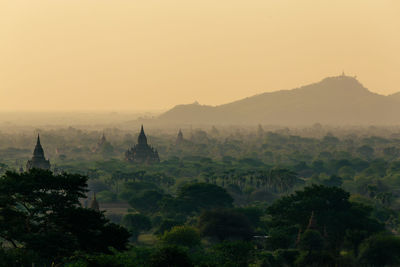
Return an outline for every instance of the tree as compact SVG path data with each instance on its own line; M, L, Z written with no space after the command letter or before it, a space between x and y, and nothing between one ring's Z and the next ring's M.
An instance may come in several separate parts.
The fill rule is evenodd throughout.
M0 178L0 237L15 248L29 249L38 253L42 258L57 261L63 257L70 255L77 250L88 252L109 252L108 246L121 250L125 249L130 234L122 227L109 222L102 213L81 207L79 198L85 198L87 177L76 174L65 174L55 175L49 171L33 169L29 172L22 173L8 172Z
M200 245L200 240L201 242L200 236L198 230L193 227L189 226L175 226L169 231L164 233L164 234L161 238L162 241L167 244L174 245L184 246L189 248L194 247Z
M164 233L165 232L170 230L175 226L179 226L184 224L180 221L175 220L171 219L165 219L163 220L162 220L158 228L155 233L155 234L159 235L163 235Z
M320 185L314 185L305 188L301 191L297 191L291 195L283 197L275 202L268 208L268 212L271 217L271 227L283 227L296 226L302 229L306 229L312 212L315 214L316 227L318 231L326 236L327 246L336 253L343 244L344 238L347 230L367 230L368 236L381 230L382 226L375 220L370 218L371 209L363 205L349 202L349 193L338 187L328 187Z
M39 266L45 266L46 262L47 261L41 261L40 257L35 253L32 251L24 249L11 249L13 250L1 248L0 251L0 266L9 267L30 266L32 266L32 262L38 263Z
M150 191L146 191L138 196L134 196L129 200L129 204L138 211L142 213L149 214L151 214L159 210L159 204L161 200L162 200L164 195L161 193L155 190L148 190Z
M331 267L336 266L340 266L335 262L335 258L332 255L325 251L317 251L315 252L305 252L301 253L294 263L295 266L302 267L314 267L327 266ZM347 266L349 265L344 265Z
M157 250L151 257L149 261L149 266L152 267L189 267L193 266L193 265L185 249L182 248L177 246L164 246Z
M319 251L323 249L323 239L319 231L313 230L309 229L311 230L306 230L301 236L299 247L304 250L311 252L312 251Z
M249 221L244 215L239 213L232 210L212 210L210 211L204 211L200 216L198 221L198 225L200 232L203 236L215 238L221 241L226 240L248 240L252 238L253 230Z
M256 228L260 226L261 222L261 217L263 216L263 212L264 213L262 209L255 207L244 207L242 208L235 208L235 211L244 215L247 217L253 228Z
M357 147L357 152L368 160L372 158L374 153L374 149L371 147L367 145L364 145L362 146L358 148Z
M133 240L136 241L138 236L139 236L140 232L150 230L152 225L150 219L146 216L142 214L137 213L135 214L127 214L123 217L122 221L122 225L124 226L131 232Z
M386 234L387 235L376 235L372 236L365 241L361 246L359 258L360 262L365 264L369 266L396 266L400 265L400 238Z
M295 226L291 226L281 225L278 227L271 227L268 232L268 238L264 241L266 241L266 247L271 250L276 250L276 249L293 247L293 244L295 244L297 236L298 236L298 230Z
M204 183L197 183L193 184L188 184L179 189L178 198L190 204L194 211L199 211L203 209L222 208L227 208L232 207L233 200L231 196L227 193L225 189L216 185Z
M146 182L141 182L135 181L137 182L126 182L123 187L119 195L120 198L124 200L128 201L134 196L138 196L142 194L146 191L152 191L150 190L158 191L162 192L161 191L154 183ZM131 174L134 175L136 174Z
M335 176L337 175L333 175L328 179L323 180L323 184L326 186L333 187L341 187L343 182L341 177Z
M216 266L229 266L234 267L249 266L252 260L252 253L254 250L254 246L252 243L243 241L225 241L215 245L212 249L215 260Z
M297 178L297 174L296 173L286 169L271 169L269 173L269 180L270 178L272 184L276 191L281 192L287 193L293 186L302 182L301 180Z

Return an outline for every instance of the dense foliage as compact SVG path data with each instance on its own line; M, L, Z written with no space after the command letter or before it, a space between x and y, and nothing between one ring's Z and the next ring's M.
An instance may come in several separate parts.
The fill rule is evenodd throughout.
M63 174L54 176L50 171L46 171L33 169L32 171L19 174L14 172L7 172L0 180L0 235L4 247L11 247L20 251L31 251L43 262L60 262L64 257L72 255L76 251L91 253L95 252L102 253L110 253L109 246L121 250L126 249L129 233L120 226L109 222L102 213L94 210L81 208L79 198L85 197L86 187L86 177L79 175Z
M26 136L0 133L0 175L0 236L1 240L0 261L9 266L31 266L33 261L38 266L52 261L70 266L377 266L400 265L399 253L400 167L400 135L396 129L376 128L330 129L334 134L317 124L310 128L266 131L260 126L255 129L225 128L196 129L180 143L175 142L175 136L166 130L149 134L149 141L157 146L162 162L154 165L139 165L126 162L122 154L136 140L128 130L106 129L107 143L99 148L96 144L101 132L73 129L42 131L42 142L53 166L53 172L36 170L19 173L15 171L31 152ZM89 208L92 192L96 192L102 213Z

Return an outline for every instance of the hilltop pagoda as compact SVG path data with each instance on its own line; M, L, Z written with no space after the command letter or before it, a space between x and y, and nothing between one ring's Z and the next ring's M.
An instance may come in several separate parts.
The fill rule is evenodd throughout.
M44 155L44 151L41 145L40 140L39 133L37 137L37 141L33 154L33 156L30 161L29 159L26 165L26 170L28 171L35 168L38 169L42 169L49 170L51 166L49 160L46 160Z
M160 162L159 156L157 150L150 146L147 142L147 138L144 132L143 126L142 124L140 133L138 137L138 143L129 149L125 152L125 157L126 161L133 163L146 164L144 163L151 164Z

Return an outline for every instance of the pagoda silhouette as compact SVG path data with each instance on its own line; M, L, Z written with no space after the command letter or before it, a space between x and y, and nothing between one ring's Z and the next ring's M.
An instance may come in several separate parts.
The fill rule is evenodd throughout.
M33 152L33 158L32 156L31 160L28 160L26 166L26 170L28 171L35 168L36 169L42 169L49 170L51 166L49 160L46 160L44 155L44 151L42 147L40 142L40 138L39 133L37 137L37 142L35 148Z
M160 162L159 156L157 150L150 146L147 142L147 138L144 132L143 126L142 124L140 133L138 137L138 143L129 149L125 152L125 160L132 163L149 164L157 163Z

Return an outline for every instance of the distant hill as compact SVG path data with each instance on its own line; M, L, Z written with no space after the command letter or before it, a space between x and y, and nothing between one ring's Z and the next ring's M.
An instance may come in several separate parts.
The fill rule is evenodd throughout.
M398 92L393 94L392 94L388 96L390 98L396 101L400 101L400 92Z
M400 93L389 96L385 96L370 92L356 78L342 75L335 77L326 78L319 82L291 90L284 90L260 94L227 104L216 106L199 105L198 103L177 106L159 116L159 120L166 122L172 122L182 124L254 124L258 123L284 125L307 125L317 123L329 124L364 125L400 124Z

